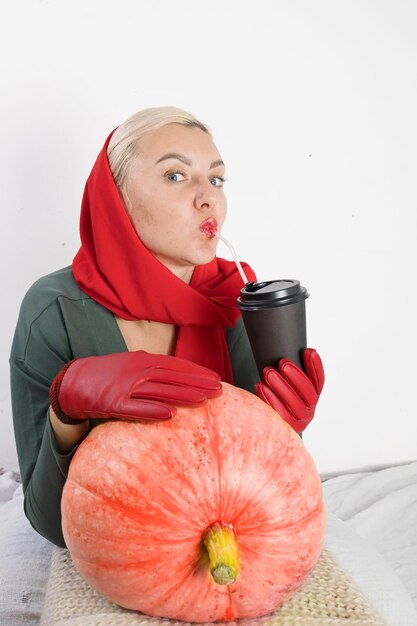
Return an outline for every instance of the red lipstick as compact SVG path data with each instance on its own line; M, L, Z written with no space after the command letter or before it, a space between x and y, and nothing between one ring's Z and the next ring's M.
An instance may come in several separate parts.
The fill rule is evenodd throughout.
M218 228L218 224L216 219L214 217L211 217L206 219L199 225L200 232L201 231L207 238L211 239L215 237L217 233Z

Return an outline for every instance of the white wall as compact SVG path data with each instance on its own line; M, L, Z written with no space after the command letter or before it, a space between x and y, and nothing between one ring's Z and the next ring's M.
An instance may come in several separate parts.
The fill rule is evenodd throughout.
M417 4L411 0L300 0L296 1L194 0L117 0L22 0L2 4L1 69L1 209L2 215L0 272L4 295L2 305L0 381L1 423L0 466L16 466L8 385L8 355L20 302L29 285L40 276L70 263L78 247L78 213L85 179L108 133L133 112L145 107L172 104L188 109L210 125L227 166L229 215L224 234L232 241L241 258L250 261L261 279L296 276L312 294L307 302L309 345L320 349L328 379L315 419L303 438L322 471L416 458L416 320L415 315L417 122ZM230 257L223 246L218 253Z

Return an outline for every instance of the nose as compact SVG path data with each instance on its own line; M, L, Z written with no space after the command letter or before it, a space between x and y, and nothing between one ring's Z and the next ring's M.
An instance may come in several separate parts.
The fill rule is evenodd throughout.
M200 210L204 209L215 208L217 201L218 192L209 180L200 180L196 185L194 201L194 205L196 209Z

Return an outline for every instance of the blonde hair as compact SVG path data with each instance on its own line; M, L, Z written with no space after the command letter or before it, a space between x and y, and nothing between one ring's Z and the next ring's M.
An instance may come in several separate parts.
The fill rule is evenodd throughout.
M176 107L168 106L164 107L157 107L144 109L134 114L119 126L114 132L108 145L107 152L110 168L115 182L118 188L123 192L130 164L133 158L137 153L137 145L141 138L147 133L154 130L171 123L175 123L191 127L196 127L207 133L211 138L212 135L208 127L189 113Z

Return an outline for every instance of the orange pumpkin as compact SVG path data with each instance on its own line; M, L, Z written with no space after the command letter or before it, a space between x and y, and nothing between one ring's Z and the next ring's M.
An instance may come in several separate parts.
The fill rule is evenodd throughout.
M72 461L62 500L62 520L64 536L74 562L88 583L115 603L150 615L199 622L255 617L272 612L301 587L318 560L322 548L325 523L321 483L313 461L299 437L267 404L246 391L224 384L223 395L200 408L181 408L171 421L139 423L112 421L97 426L79 447Z

